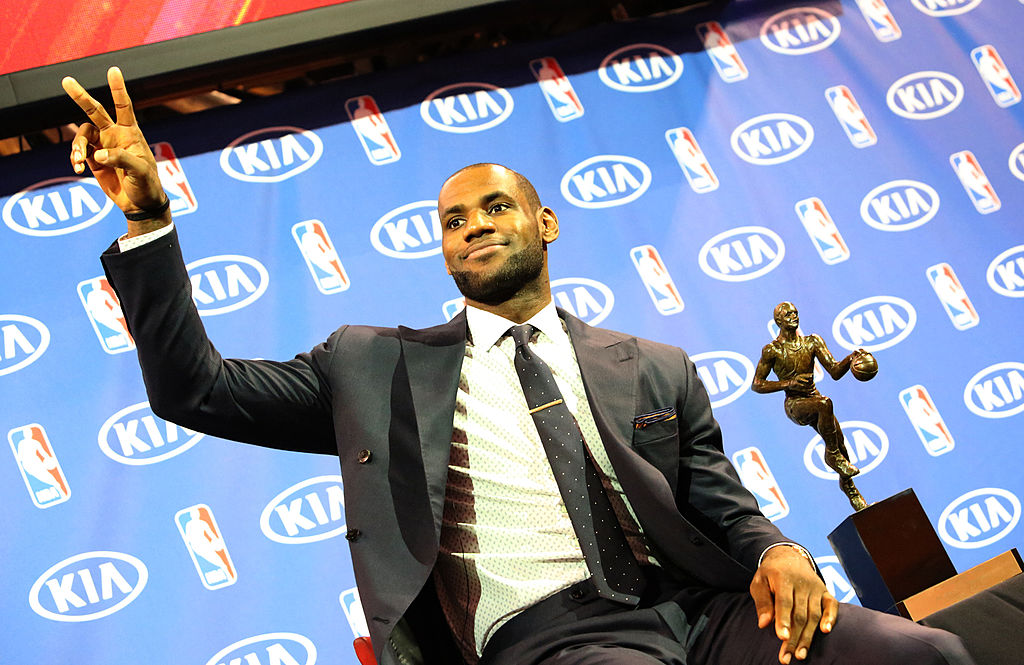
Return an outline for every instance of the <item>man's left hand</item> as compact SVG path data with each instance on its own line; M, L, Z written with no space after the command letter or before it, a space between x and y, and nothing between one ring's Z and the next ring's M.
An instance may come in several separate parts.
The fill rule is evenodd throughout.
M774 623L776 635L782 642L779 654L779 662L788 665L794 655L799 660L806 659L815 631L819 628L824 633L830 632L836 621L839 604L833 595L829 593L809 561L796 548L789 546L778 546L770 549L765 555L750 584L750 593L754 601L758 617L758 626L763 629Z

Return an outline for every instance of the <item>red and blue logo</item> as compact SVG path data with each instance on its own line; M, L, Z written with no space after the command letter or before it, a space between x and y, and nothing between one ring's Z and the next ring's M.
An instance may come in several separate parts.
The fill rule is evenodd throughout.
M926 270L926 274L935 292L954 326L958 330L965 330L976 326L979 322L980 318L964 288L950 265L944 262L931 266Z
M658 312L664 316L681 312L684 308L684 303L672 278L657 249L651 245L643 245L630 249L630 255L634 265L642 281Z
M189 553L203 586L210 591L232 585L237 581L237 573L220 530L210 508L203 503L180 510L175 514L174 521Z
M954 440L939 411L925 387L918 384L902 390L899 395L899 400L925 449L932 456L938 456L951 451L955 446Z
M810 238L821 259L829 266L847 260L850 256L850 251L823 202L817 196L799 201L795 205L795 210L803 226Z
M352 285L323 223L315 219L296 223L291 230L292 235L299 248L318 290L324 294L335 294L346 290Z
M759 508L766 518L774 522L788 515L790 511L789 505L782 492L780 487L760 450L755 447L749 447L735 453L732 457L733 462L745 487L754 495L758 503Z
M882 42L890 42L898 39L903 35L899 26L884 0L856 0L859 9L877 39Z
M109 354L123 353L134 349L135 345L127 326L118 298L106 278L101 276L86 280L78 284L77 289L80 299L92 326L104 351Z
M667 130L665 136L667 142L692 189L698 193L706 193L716 190L719 185L719 181L703 151L698 144L691 130L685 127L680 127Z
M194 212L199 208L195 193L189 183L185 172L170 143L160 142L150 146L155 158L161 184L170 201L170 211L175 217Z
M8 433L8 440L33 503L38 508L48 508L66 501L70 498L70 489L67 479L45 431L41 425L35 423L11 429Z
M839 85L826 88L825 95L837 119L840 123L852 145L858 148L868 147L877 143L877 138L873 129L851 91L844 85Z
M986 214L999 210L1001 206L1001 202L992 185L972 151L964 150L951 154L949 161L974 206L979 213Z
M382 165L398 161L401 157L401 152L394 136L390 129L386 120L372 96L366 95L348 99L344 104L353 129L360 141L368 159L375 165Z
M696 30L704 48L721 79L726 82L730 83L743 80L748 77L748 70L733 43L721 25L716 20L697 24Z
M553 115L560 122L567 122L582 117L584 113L584 108L573 86L555 58L549 57L543 57L531 61L529 65Z
M1020 102L1022 97L1020 90L999 54L992 45L983 45L972 50L970 55L982 79L998 106L1005 108Z

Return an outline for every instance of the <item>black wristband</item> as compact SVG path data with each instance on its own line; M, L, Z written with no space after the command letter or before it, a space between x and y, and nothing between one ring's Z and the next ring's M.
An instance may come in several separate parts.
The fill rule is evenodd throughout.
M170 203L169 197L165 197L164 203L156 207L144 209L139 212L131 213L124 213L126 219L130 221L144 221L160 217L164 212L168 210Z

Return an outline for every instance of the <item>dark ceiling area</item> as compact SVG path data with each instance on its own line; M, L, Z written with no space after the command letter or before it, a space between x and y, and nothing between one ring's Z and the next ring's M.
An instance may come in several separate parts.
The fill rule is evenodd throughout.
M127 71L130 91L140 122L212 108L425 62L437 58L554 38L596 25L725 4L727 0L359 0L230 29L0 76L0 156L70 140L82 113L62 93L59 79L71 73L102 102L107 102L104 71L115 63Z

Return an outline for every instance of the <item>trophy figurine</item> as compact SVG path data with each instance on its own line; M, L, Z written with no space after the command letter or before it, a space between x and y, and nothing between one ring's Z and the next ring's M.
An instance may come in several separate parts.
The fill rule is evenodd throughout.
M853 477L861 472L850 462L839 423L834 414L832 401L817 390L813 379L814 362L816 358L833 380L839 380L849 369L857 380L866 381L877 375L877 363L872 355L860 348L837 362L819 335L805 336L798 334L799 320L797 308L790 302L782 302L774 309L774 320L779 328L778 337L763 348L751 388L758 393L785 391L785 413L797 425L810 425L821 437L825 445L824 462L840 476L839 485L855 510L860 511L867 507L867 503L853 482ZM778 380L767 380L773 370Z

